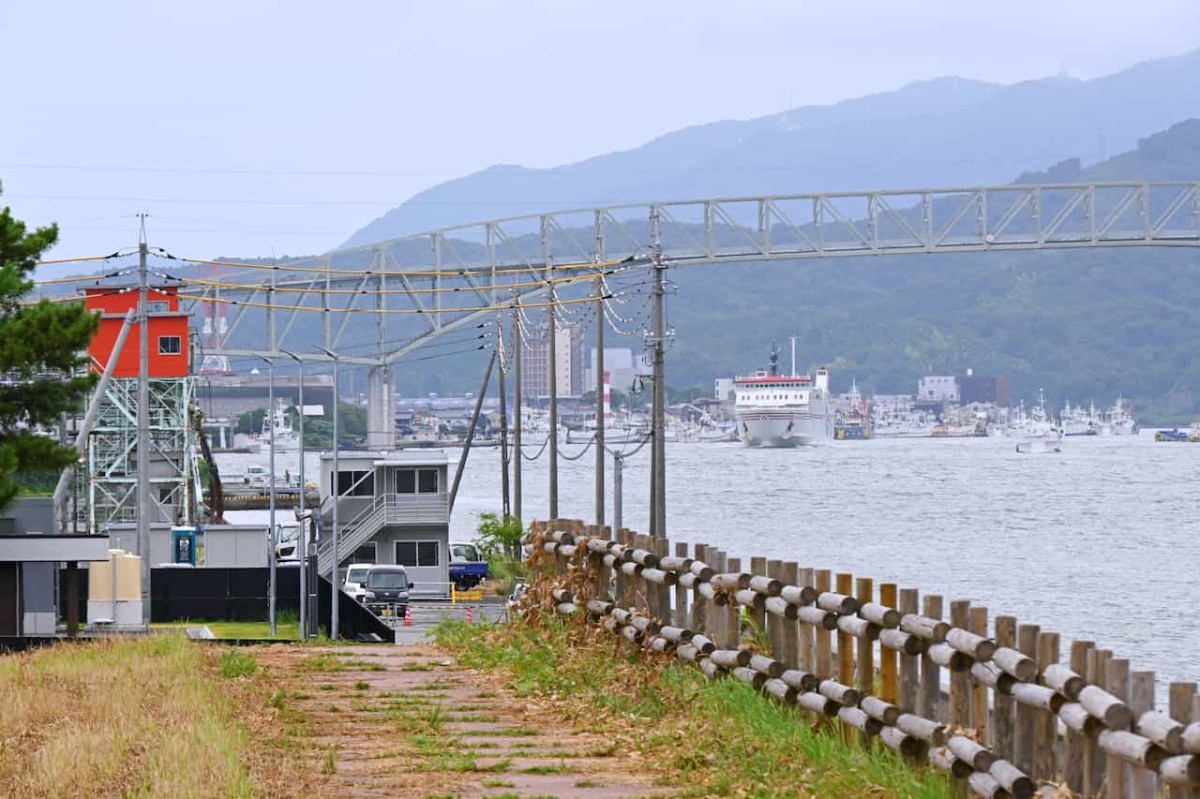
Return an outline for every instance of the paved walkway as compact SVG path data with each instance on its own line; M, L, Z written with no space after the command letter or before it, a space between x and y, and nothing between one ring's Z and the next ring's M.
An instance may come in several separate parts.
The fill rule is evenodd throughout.
M306 761L328 781L321 795L353 797L575 797L601 799L669 795L675 791L655 786L645 763L612 745L610 736L601 732L579 732L560 722L550 702L517 697L490 673L459 667L449 655L430 644L352 646L324 649L308 647L271 647L259 652L260 663L288 686L287 706L304 717Z

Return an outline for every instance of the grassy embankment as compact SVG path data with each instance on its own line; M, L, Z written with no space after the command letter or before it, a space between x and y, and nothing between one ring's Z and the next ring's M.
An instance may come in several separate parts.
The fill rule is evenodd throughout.
M758 695L749 685L733 679L709 681L696 669L668 657L644 655L603 631L570 625L552 618L537 622L498 627L449 622L437 629L437 642L454 650L463 666L501 670L518 694L550 697L562 705L562 713L581 729L611 729L615 745L638 751L647 768L659 772L659 783L679 788L684 796L788 797L934 799L951 795L946 780L935 774L915 771L883 746L863 750L857 742L844 740L836 725L815 725L807 718Z
M190 644L182 635L166 634L140 639L119 639L60 645L0 659L0 784L8 797L83 796L243 797L269 793L281 767L259 757L245 725L244 693L252 689L253 681L239 680L256 672L255 658L236 650L217 650Z

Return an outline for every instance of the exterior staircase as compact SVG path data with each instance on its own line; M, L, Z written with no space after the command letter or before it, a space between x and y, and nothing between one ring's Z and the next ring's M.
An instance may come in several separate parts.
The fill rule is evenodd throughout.
M391 525L420 524L431 521L444 521L449 513L446 494L411 495L407 494L383 494L375 497L372 502L348 522L339 524L338 563L343 563L361 546L372 540L385 527ZM334 560L332 536L326 531L318 547L318 573L326 578L332 575Z

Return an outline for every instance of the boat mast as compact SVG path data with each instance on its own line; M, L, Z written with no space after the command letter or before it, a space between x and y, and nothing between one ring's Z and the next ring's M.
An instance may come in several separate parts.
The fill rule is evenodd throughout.
M794 378L797 376L796 367L796 336L794 335L789 336L791 345L791 377Z

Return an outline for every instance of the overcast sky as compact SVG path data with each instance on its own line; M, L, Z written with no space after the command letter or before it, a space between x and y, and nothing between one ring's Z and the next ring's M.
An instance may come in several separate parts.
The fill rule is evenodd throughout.
M948 74L1008 83L1059 73L1088 78L1200 46L1200 2L1192 0L1013 0L984 4L947 0L538 0L521 2L248 0L69 2L0 0L0 72L6 80L0 115L0 201L31 223L57 221L64 230L54 257L98 255L136 242L136 212L147 211L150 242L184 257L303 255L335 247L360 226L433 183L499 163L550 166L632 146L687 124L776 113L789 106L832 102Z

